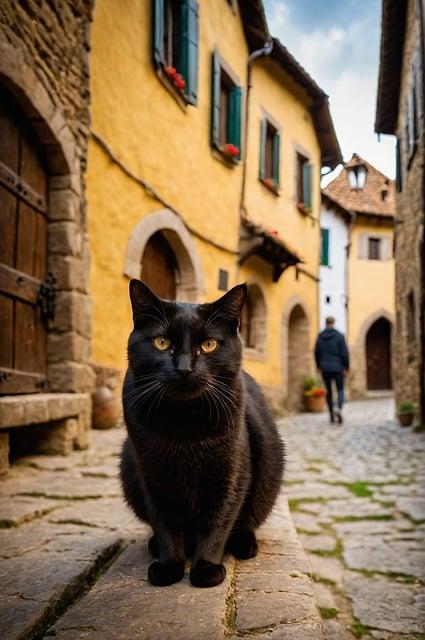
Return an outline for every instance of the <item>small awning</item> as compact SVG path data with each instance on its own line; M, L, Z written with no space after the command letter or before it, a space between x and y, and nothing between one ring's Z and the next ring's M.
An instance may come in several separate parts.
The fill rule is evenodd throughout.
M276 231L266 229L246 219L242 219L239 242L239 252L240 250L239 264L241 265L250 257L254 255L258 256L273 266L273 282L278 282L283 272L289 267L294 266L303 262L299 256L281 239Z

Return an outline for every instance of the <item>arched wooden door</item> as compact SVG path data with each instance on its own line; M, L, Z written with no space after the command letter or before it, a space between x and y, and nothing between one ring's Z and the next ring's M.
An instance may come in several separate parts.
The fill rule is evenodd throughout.
M287 402L288 407L294 410L300 410L302 407L302 378L310 373L310 356L309 333L309 320L304 310L301 305L297 304L291 312L288 324L288 394Z
M14 106L6 101L3 90L0 102L0 316L0 393L24 393L40 391L44 385L46 369L46 330L40 305L40 287L46 275L47 218L46 199L47 177L40 155L40 151L27 124Z
M366 337L367 386L367 390L387 390L392 388L391 369L391 324L386 318L379 318L370 328Z
M173 251L165 237L161 232L156 232L149 240L145 248L142 260L142 279L159 297L170 300L176 299L176 277L178 273L178 265Z

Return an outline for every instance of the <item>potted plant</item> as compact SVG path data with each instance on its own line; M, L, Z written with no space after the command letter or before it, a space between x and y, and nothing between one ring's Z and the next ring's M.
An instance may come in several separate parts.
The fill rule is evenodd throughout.
M313 412L322 412L325 407L325 398L326 392L324 388L319 385L318 379L312 376L306 376L303 380L303 385L305 404L308 411Z
M397 416L401 426L411 426L413 422L415 410L414 409L414 405L410 402L403 402L398 405L397 412Z

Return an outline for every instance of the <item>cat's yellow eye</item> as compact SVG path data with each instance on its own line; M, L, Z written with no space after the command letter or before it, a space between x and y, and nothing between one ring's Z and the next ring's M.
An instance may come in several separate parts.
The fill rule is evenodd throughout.
M218 341L212 338L209 338L201 343L201 348L204 353L210 353L216 350L218 346Z
M167 337L163 336L158 336L153 339L153 344L158 350L163 351L164 351L170 348L171 344L171 342Z

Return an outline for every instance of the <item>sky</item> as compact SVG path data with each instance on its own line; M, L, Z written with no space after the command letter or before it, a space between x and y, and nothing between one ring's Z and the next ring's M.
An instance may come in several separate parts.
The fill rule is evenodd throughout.
M329 96L331 113L344 159L349 160L354 152L358 153L390 178L395 178L395 140L393 136L381 136L380 143L374 131L377 83L379 63L381 0L264 0L270 33L280 39L282 43ZM324 185L338 172L338 170L322 181Z

